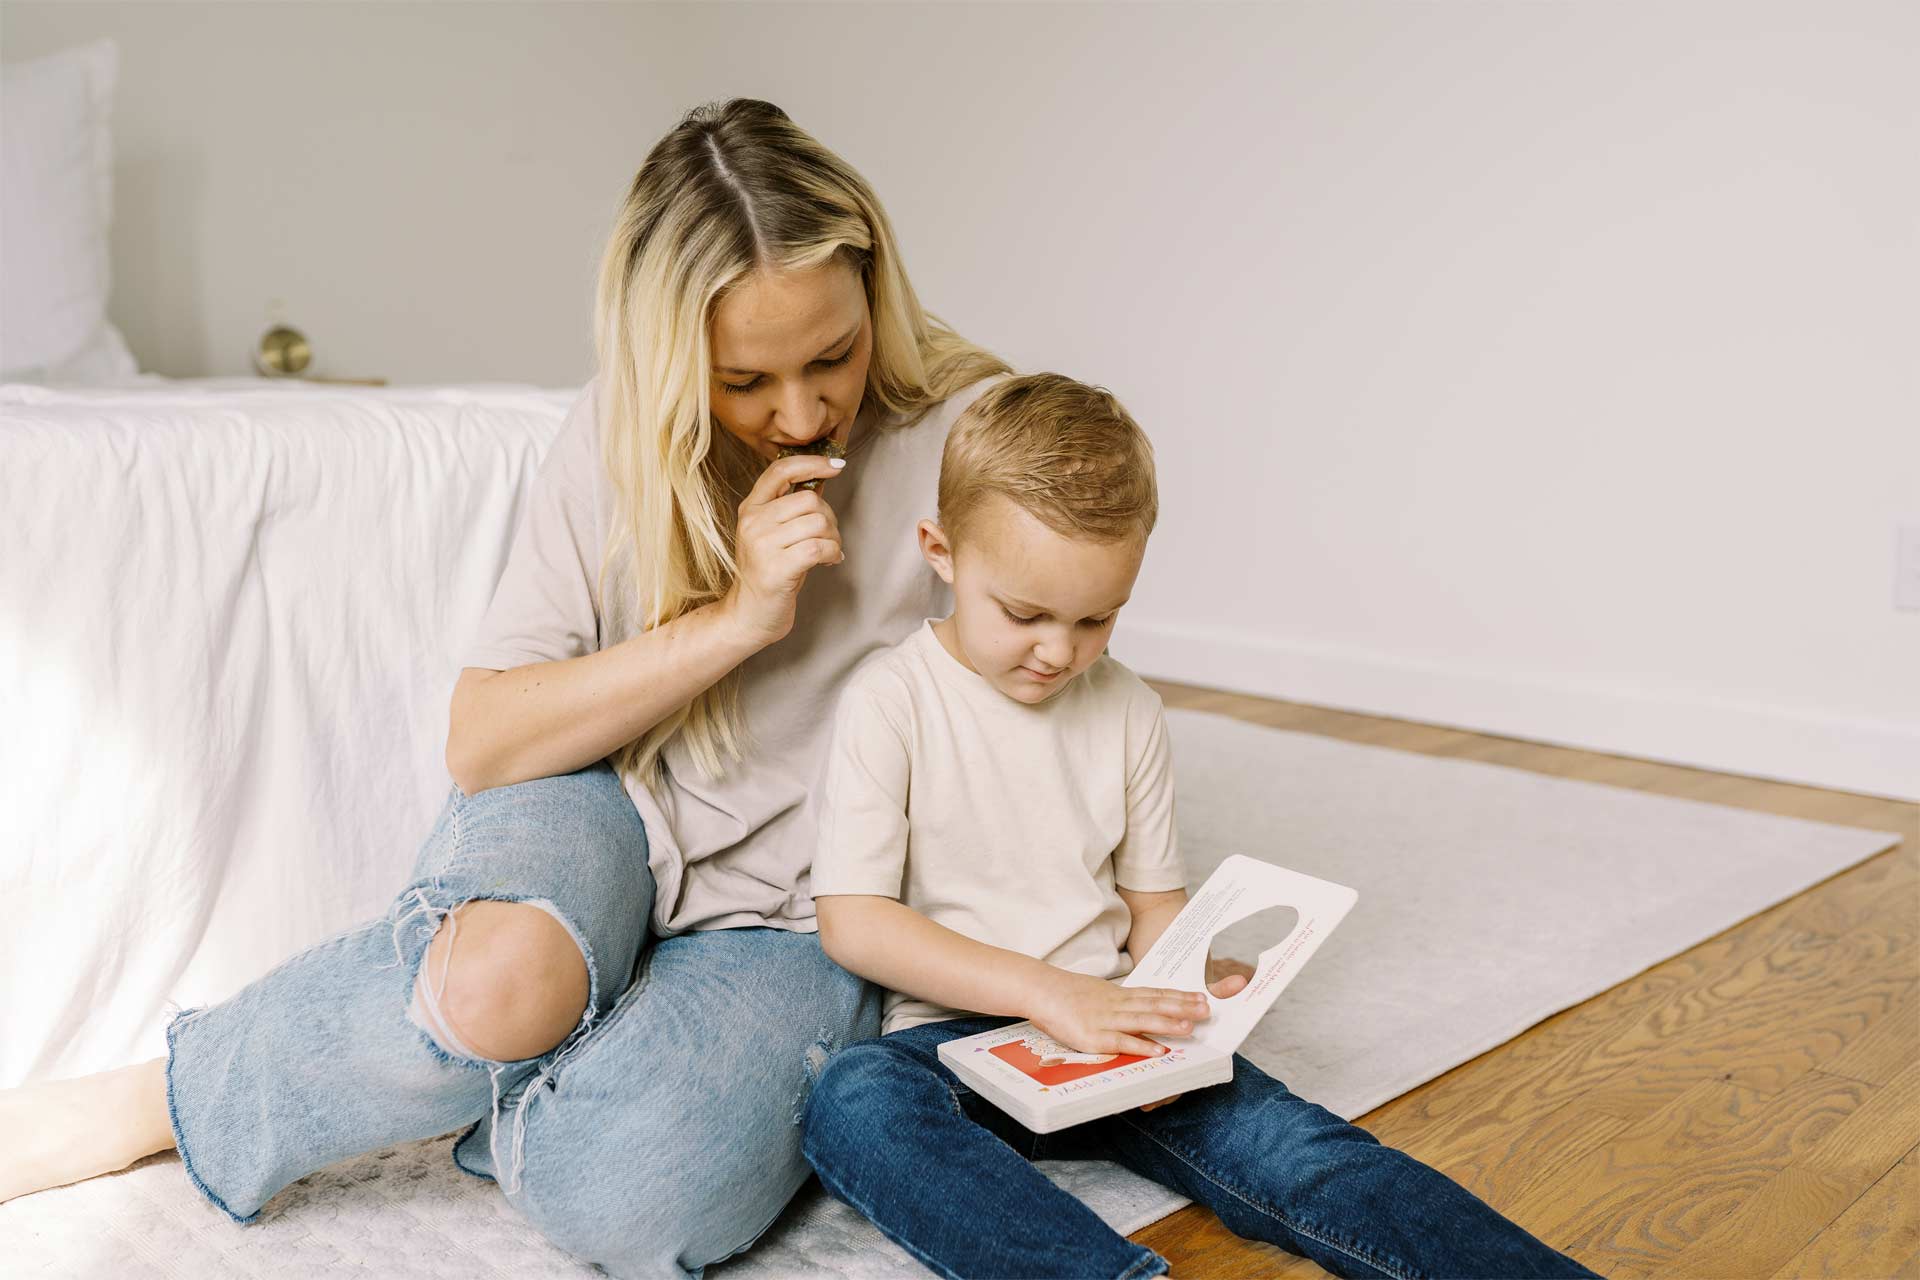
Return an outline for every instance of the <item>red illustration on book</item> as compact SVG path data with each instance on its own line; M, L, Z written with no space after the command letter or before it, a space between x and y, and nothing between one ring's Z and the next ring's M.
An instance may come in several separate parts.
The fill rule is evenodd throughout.
M1121 1054L1092 1054L1080 1053L1050 1037L1036 1031L1021 1040L993 1047L989 1052L1043 1085L1058 1085L1142 1061L1141 1055Z

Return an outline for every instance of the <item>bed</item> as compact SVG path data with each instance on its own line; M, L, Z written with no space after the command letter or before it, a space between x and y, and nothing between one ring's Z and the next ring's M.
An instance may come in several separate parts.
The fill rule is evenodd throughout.
M530 484L575 392L508 386L340 389L236 379L179 382L143 377L111 389L0 385L0 891L7 927L0 931L0 1086L87 1072L161 1054L168 1007L220 1000L295 950L385 909L451 787L442 756L457 655L487 604Z

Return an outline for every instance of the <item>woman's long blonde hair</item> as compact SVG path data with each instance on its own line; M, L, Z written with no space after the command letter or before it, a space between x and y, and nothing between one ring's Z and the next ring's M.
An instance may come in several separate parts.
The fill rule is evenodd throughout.
M634 180L600 264L595 316L604 456L616 500L600 575L604 634L624 635L658 626L725 596L735 577L735 511L762 464L711 418L708 323L717 299L757 270L808 269L838 257L860 273L870 310L874 342L864 395L883 424L910 426L930 406L984 376L1010 369L922 309L902 266L889 220L872 190L856 171L768 102L738 99L696 108L653 147ZM616 767L656 785L664 746L678 733L699 770L713 778L744 755L736 671L614 754Z

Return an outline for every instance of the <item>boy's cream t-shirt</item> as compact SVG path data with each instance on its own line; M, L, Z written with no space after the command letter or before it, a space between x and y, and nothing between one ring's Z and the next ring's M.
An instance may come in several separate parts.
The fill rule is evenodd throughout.
M1007 697L949 653L927 621L905 641L869 662L850 680L837 709L813 882L814 895L875 895L897 899L935 922L973 939L1106 980L1126 975L1132 963L1124 948L1132 917L1115 886L1148 893L1185 887L1175 828L1171 755L1160 698L1125 666L1104 656L1049 701L1031 706ZM886 1000L883 1033L965 1014L891 991Z
M938 474L946 435L959 413L998 378L988 377L933 405L917 423L903 424L863 407L849 436L847 469L822 488L839 521L846 561L810 571L800 592L793 631L741 664L740 691L748 757L714 780L702 776L677 736L664 749L665 777L657 795L635 776L622 779L646 827L649 865L656 883L653 929L662 934L721 927L764 926L811 932L816 927L809 881L833 709L844 682L862 661L900 641L933 612L950 608L951 592L919 555L914 524L936 511ZM463 666L501 670L596 652L629 638L603 614L598 573L614 507L611 483L603 463L597 387L590 384L575 403L542 464L496 591Z

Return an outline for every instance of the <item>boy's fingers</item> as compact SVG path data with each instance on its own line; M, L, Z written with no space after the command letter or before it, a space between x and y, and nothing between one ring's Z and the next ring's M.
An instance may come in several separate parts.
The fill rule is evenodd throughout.
M1206 966L1207 979L1211 982L1236 974L1250 978L1256 971L1256 967L1242 960L1230 957L1215 957L1209 959Z
M1123 1053L1147 1057L1161 1056L1164 1048L1154 1042L1133 1036L1119 1035L1113 1038L1110 1047L1100 1052Z
M1153 988L1137 988L1129 990L1136 1000L1155 1003L1166 1002L1177 1005L1203 1003L1198 992Z
M1183 1017L1204 1017L1208 1007L1203 995L1191 992L1149 991L1143 998L1137 997L1129 1003L1130 1010L1161 1013Z

